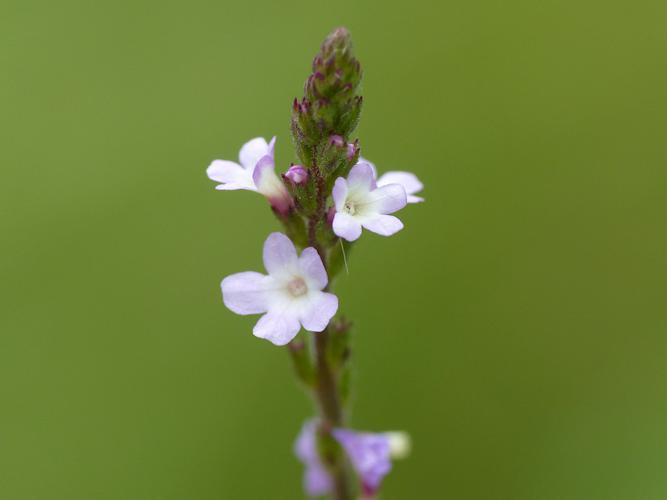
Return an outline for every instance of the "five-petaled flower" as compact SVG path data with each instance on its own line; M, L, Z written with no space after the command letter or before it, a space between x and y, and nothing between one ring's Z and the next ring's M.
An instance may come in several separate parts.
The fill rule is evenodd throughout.
M397 218L388 214L392 213L404 207L407 202L407 196L404 187L399 184L377 185L373 168L367 163L357 163L350 171L347 179L340 177L336 179L332 194L336 211L333 221L333 230L336 235L350 241L358 239L361 234L362 226L368 230L384 236L392 235L403 228L402 222Z
M407 195L407 203L409 204L423 202L424 198L414 195L423 189L423 184L416 175L410 172L402 171L388 171L378 177L377 169L373 163L361 157L358 162L363 162L369 164L373 170L376 178L378 186L384 186L390 184L399 184L403 186Z
M259 137L250 140L242 146L239 155L240 164L226 160L214 160L207 169L207 174L210 179L220 183L215 189L222 190L244 190L257 191L267 198L276 211L285 215L290 209L293 202L285 186L275 172L274 149L276 139L274 136L268 144L264 138Z
M244 315L265 313L258 321L253 330L255 336L266 339L277 345L286 345L297 335L301 327L312 332L322 332L338 309L338 300L336 296L322 290L328 285L328 277L320 256L314 248L308 246L298 257L295 247L289 238L281 233L271 233L264 243L263 259L268 275L255 272L243 272L226 277L221 284L224 303L229 309L238 314Z

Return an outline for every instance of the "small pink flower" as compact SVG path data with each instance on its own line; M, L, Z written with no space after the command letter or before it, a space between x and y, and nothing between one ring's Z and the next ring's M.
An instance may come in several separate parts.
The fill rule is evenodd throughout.
M374 496L379 490L382 480L392 469L390 440L387 435L375 433L357 432L347 429L339 428L333 430L332 434L344 449L349 457L353 467L361 479L362 489L365 495Z
M349 241L353 241L359 238L363 227L368 230L384 236L392 235L403 228L402 222L397 218L388 214L392 213L406 206L406 191L400 184L391 184L379 187L376 184L375 177L372 167L366 163L359 163L351 169L347 179L339 177L335 182L332 194L334 200L336 212L333 221L333 230L335 234Z
M292 165L285 174L285 177L291 181L294 185L298 185L305 184L308 178L308 170L300 165Z
M263 258L268 275L255 272L242 272L226 277L221 284L224 304L235 313L245 315L264 313L253 329L253 334L258 337L267 339L276 345L284 345L290 342L298 333L301 327L312 332L322 332L338 309L338 300L335 295L322 291L328 283L327 274L319 255L313 247L305 248L299 257L290 238L281 233L271 233L264 243Z
M331 433L341 446L349 458L352 465L360 479L364 498L373 498L379 490L383 479L390 471L392 467L392 459L404 458L409 454L410 442L409 436L403 432L393 432L375 433L354 431L346 428L334 428ZM333 481L328 471L321 461L317 445L317 420L313 419L305 422L297 439L294 446L294 452L305 466L304 481L304 489L309 496L318 496L330 494L332 490Z
M207 169L207 174L210 179L220 183L215 189L222 190L245 190L256 191L265 196L276 210L281 213L287 213L292 205L292 200L286 188L280 179L275 173L274 149L276 139L275 136L268 144L265 139L260 137L252 139L243 145L239 154L240 164L226 160L214 160Z

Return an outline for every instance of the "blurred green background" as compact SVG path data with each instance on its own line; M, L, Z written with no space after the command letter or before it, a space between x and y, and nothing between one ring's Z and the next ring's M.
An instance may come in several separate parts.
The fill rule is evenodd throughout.
M324 36L337 24L350 27L364 71L365 111L358 131L364 154L383 170L412 170L425 182L427 203L400 212L407 229L389 240L367 233L350 257L351 274L337 283L343 311L355 321L354 428L374 430L405 429L414 437L414 453L388 476L382 499L522 500L667 499L667 126L666 3L658 1L369 2L81 1L43 2L11 0L0 5L0 164L0 498L10 500L134 500L301 499L301 467L291 452L292 442L312 405L294 382L286 352L250 335L255 318L236 316L222 306L218 282L232 272L261 269L261 243L278 226L261 197L245 192L216 193L204 170L213 158L235 159L242 143L252 137L278 135L277 158L283 169L294 159L288 135L289 105L300 92L311 60Z

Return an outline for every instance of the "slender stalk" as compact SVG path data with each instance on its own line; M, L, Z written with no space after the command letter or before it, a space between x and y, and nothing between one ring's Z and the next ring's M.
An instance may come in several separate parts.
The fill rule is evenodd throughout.
M316 375L316 387L317 397L324 423L327 427L331 428L340 426L343 422L343 413L338 394L337 385L326 358L328 339L330 334L328 329L315 335Z
M314 334L315 356L315 383L314 390L320 414L322 429L328 434L334 427L342 427L344 423L344 415L336 377L331 368L327 355L330 332L328 326L324 331ZM322 457L329 467L333 479L334 499L339 500L352 500L352 495L344 457L337 445L332 452ZM309 219L308 230L309 245L317 249L326 268L328 266L327 257L317 239L317 226L324 216L326 198L324 181L317 165L314 161L311 170L315 175L317 190L317 206L315 214Z
M327 347L330 334L328 330L315 334L316 378L315 393L319 408L322 424L325 430L329 431L335 427L339 427L343 425L344 416L336 381L327 359ZM333 478L334 488L334 496L336 500L351 500L350 486L343 454L338 450L324 458L328 463Z

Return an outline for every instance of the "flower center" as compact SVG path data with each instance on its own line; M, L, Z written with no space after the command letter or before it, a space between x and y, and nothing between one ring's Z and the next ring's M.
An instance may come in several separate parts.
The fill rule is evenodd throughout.
M355 205L351 200L347 200L345 203L344 208L345 212L346 212L351 215L355 215L356 213L356 209Z
M304 295L308 291L308 287L303 279L297 276L288 283L287 288L290 293L293 297L298 297Z

